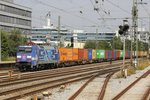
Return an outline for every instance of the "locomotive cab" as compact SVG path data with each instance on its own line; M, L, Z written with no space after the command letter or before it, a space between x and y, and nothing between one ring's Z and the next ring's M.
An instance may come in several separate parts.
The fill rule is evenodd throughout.
M16 62L16 66L21 70L25 70L32 69L35 65L36 67L37 62L36 62L38 58L37 58L36 54L37 50L35 49L38 47L34 46L19 46L17 49Z

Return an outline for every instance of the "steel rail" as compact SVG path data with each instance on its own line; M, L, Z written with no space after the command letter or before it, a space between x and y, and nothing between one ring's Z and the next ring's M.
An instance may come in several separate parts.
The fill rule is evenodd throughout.
M52 83L50 82L44 84L44 82L42 86L42 84L40 84L36 86L34 84L34 87L32 86L27 87L23 88L24 90L31 89L32 91L24 93L23 93L23 90L22 89L14 90L13 94L15 92L19 92L20 90L20 93L22 93L24 94L17 94L17 95L10 97L9 97L4 100L12 100L21 98L28 95L32 95L32 94L40 92L46 90L50 88L59 86L65 84L70 83L81 80L91 77L92 75L96 73L100 73L101 75L104 74L114 71L120 70L120 67L117 68L104 70L102 70L98 72L96 72L91 75L90 74L82 75L83 76L79 75L78 77L75 77L75 79L72 77L71 77L67 79L68 78L64 79L61 79L61 82L60 80L56 80L59 82L54 82L53 85L52 84L51 86ZM43 86L46 84L48 84L48 85L49 86ZM39 85L40 88L39 89L37 88ZM35 90L32 89L35 88ZM50 87L49 85L51 85ZM51 83L51 84L50 84L49 83Z
M115 72L111 73L107 75L103 85L101 91L99 95L98 100L103 100L107 86L108 83L111 77Z
M119 93L119 94L115 96L112 100L117 100L122 96L130 89L138 82L143 78L147 77L150 73L150 70L147 71L147 72L142 75L136 80L132 83L126 88Z
M70 70L66 69L65 71L65 68L62 72L62 70L55 71L53 72L49 71L51 72L47 72L43 73L44 72L40 73L35 73L34 75L30 74L27 76L22 76L18 75L17 77L19 77L14 79L14 80L5 79L7 80L3 79L3 81L1 78L1 80L0 84L1 82L0 87L1 85L2 84L7 82L11 83L17 81L28 79L30 79L38 77L40 78L41 77L49 76L54 75L55 76L57 74L63 73L67 72L65 73L71 72L85 70L89 69L90 71L90 69L93 70L91 69L105 68L103 67L107 68L111 66L118 66L123 63L115 63L111 65L109 64L105 65L91 66L83 68L77 68L79 69L75 68ZM22 78L19 78L20 77Z
M68 100L74 100L83 90L93 80L98 76L100 75L100 73L98 73L94 75L87 81ZM114 74L114 72L110 74L106 77L106 81L104 83L105 84L105 88L106 88L106 86L107 84L106 84L106 81L109 81L110 77ZM102 92L105 93L105 92L103 92L103 91L105 91L105 89L103 89L104 87L102 89ZM104 94L100 94L100 96L104 95ZM102 99L98 99L98 100L102 100ZM108 83L108 82L107 82ZM103 85L104 86L104 85Z
M82 91L92 80L96 78L96 76L100 75L99 74L99 73L95 75L94 75L86 82L73 94L68 100L74 100Z
M28 77L24 79L19 80L21 79L17 80L11 81L6 82L8 81L4 82L6 81L2 82L1 81L0 87L6 86L9 85L18 84L23 82L27 82L37 80L49 78L61 76L63 74L64 75L68 75L72 73L73 74L78 72L79 73L88 71L95 70L103 69L103 67L99 66L101 67L97 66L93 67L95 66L90 66L92 67L88 67L83 69L77 69L69 71L67 70L68 71L64 71L53 73L46 73L46 76L44 72L44 75L40 74L40 77L35 77L31 78L33 77ZM121 64L112 64L114 65L110 65L113 66L118 66ZM109 68L110 67L104 66L105 68Z
M58 72L56 71L62 71L67 69L70 70L76 68L81 68L82 65L82 68L86 67L85 68L91 65L91 66L95 65L99 65L99 63L97 63L93 64L81 65L71 67L58 68L56 69L46 70L31 72L24 72L19 74L22 76L30 76L30 74L36 75L37 72L38 74L41 73L52 72L56 72L54 71ZM107 62L103 62L105 63L101 63L101 65L110 64ZM0 77L1 78L8 78L8 75L4 75L6 76ZM13 73L12 78L16 76L18 76L18 74L14 74ZM114 61L114 63L121 63L121 61ZM126 62L127 63L129 63L128 59Z
M144 97L143 95L142 100L149 100L150 98L149 94L150 96L150 87L148 87L148 88L144 94Z
M26 86L19 87L14 89L11 89L3 91L0 92L0 96L5 95L10 93L14 93L12 92L19 90L17 89L21 90L22 88L22 90L27 88L25 87L32 88L32 86L37 86L47 84L54 82L56 82L62 80L62 81L65 80L73 78L79 77L83 75L87 75L96 73L101 71L105 71L113 69L111 67L110 69L100 70L99 70L88 72L77 74L64 77L62 78L61 76L60 78L51 80L46 82L38 83ZM113 68L115 71L115 69L119 69L117 68Z
M11 79L11 81L15 80L19 80L27 78L28 80L28 78L37 77L39 76L40 78L41 74L44 75L45 73L45 75L49 74L53 74L56 73L54 74L59 73L64 71L68 72L74 70L78 70L85 69L89 67L91 68L91 66L89 65L87 66L82 68L81 65L78 69L77 67L67 68L54 70L44 71L38 72L24 73L19 74L15 75L14 74L10 80L8 77L8 75L5 79L4 77L2 78L1 79L1 80L10 81ZM98 67L102 67L111 66L110 64L101 65L97 64L95 64L100 66ZM121 64L121 62L117 63L119 62L115 63L112 65L117 64ZM22 78L18 79L18 77L19 76ZM127 63L129 63L128 61Z

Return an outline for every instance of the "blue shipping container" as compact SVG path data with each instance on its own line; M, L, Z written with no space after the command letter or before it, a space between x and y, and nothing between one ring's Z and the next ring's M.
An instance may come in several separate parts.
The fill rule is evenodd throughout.
M111 51L109 49L108 54L108 58L112 58L111 55Z
M88 49L88 60L91 60L92 58L92 49Z

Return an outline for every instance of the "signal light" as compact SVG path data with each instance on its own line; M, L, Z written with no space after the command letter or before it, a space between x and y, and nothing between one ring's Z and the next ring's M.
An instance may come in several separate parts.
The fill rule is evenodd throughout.
M123 30L119 30L118 32L121 36L123 34Z
M123 31L127 31L129 29L129 25L125 24L123 27Z
M129 29L129 25L127 24L123 25L125 26L120 25L119 28L118 33L121 35L125 35L125 34L128 30Z
M121 36L123 33L123 26L121 25L118 27L120 28L118 32Z

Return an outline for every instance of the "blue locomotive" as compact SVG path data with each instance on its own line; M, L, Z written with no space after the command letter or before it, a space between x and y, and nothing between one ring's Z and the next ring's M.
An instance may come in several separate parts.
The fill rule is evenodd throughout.
M23 71L24 70L35 70L47 68L51 68L57 65L59 61L58 49L54 47L48 46L43 46L34 45L30 46L19 46L17 50L16 62L16 66L20 69L19 70Z

